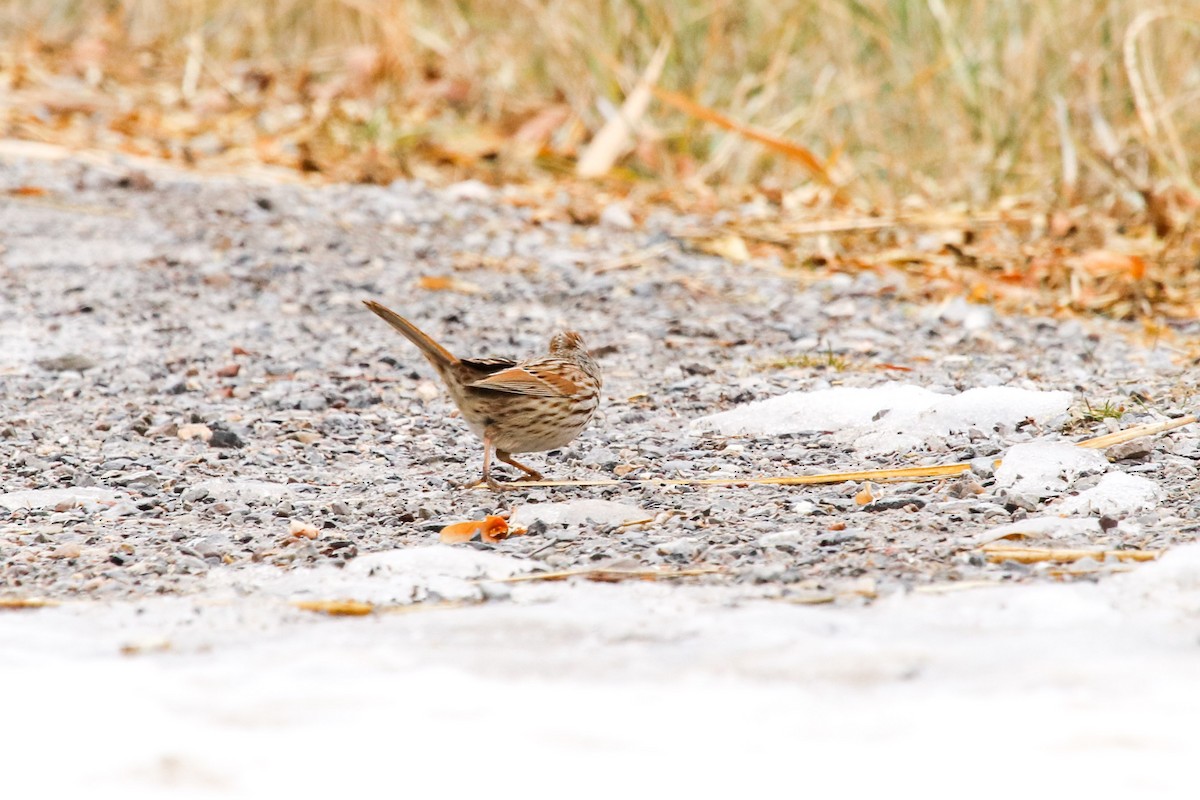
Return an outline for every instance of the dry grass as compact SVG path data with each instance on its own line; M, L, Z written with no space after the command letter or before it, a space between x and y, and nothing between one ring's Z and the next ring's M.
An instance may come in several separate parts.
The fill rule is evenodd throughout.
M1 66L9 100L0 122L6 134L192 159L262 159L363 181L432 172L515 179L570 170L581 147L623 98L661 40L671 45L659 86L761 131L801 144L825 160L849 196L892 208L910 197L984 203L1015 194L1138 199L1130 180L1192 185L1189 155L1200 143L1200 75L1193 67L1200 31L1192 4L1166 1L1164 15L1141 21L1128 65L1122 47L1143 2L1126 0L1103 3L915 0L761 0L702 2L450 0L38 0L0 0L0 31L7 32ZM657 102L644 119L620 172L669 184L748 185L786 192L809 183L810 171L785 154Z
M612 196L631 197L636 219L644 202L664 202L699 212L735 207L749 212L681 237L692 247L736 261L763 260L812 271L904 271L917 300L957 295L1011 309L1186 321L1200 315L1200 196L1193 163L1200 148L1200 12L1190 0L1166 0L1149 12L1139 0L1076 3L1065 0L773 0L540 2L522 0L0 0L0 136L167 158L209 169L275 164L326 180L381 182L408 176L439 183L465 178L525 184L535 198L571 196L565 210L537 199L539 214L592 223ZM592 161L615 168L592 182L573 177L581 155L639 84L627 146Z

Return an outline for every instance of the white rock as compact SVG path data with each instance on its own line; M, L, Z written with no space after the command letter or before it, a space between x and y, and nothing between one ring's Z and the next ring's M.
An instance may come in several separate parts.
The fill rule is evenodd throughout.
M1075 496L1064 498L1052 508L1060 514L1093 514L1114 516L1132 513L1155 507L1165 497L1162 488L1155 482L1146 477L1122 472L1110 472L1102 477L1097 485Z
M1097 520L1093 518L1078 519L1053 516L1036 516L994 527L979 533L965 537L961 540L964 545L981 545L1007 538L1034 540L1068 538L1082 534L1096 534L1101 531Z
M1063 442L1032 442L1014 446L1004 455L1002 464L995 471L995 486L1013 495L1042 499L1062 494L1081 476L1105 472L1110 464L1101 452Z
M209 496L217 500L226 500L239 499L243 501L256 501L280 499L291 494L295 485L255 480L214 479L197 483L195 489L205 489Z
M538 520L550 525L595 523L604 524L620 524L653 518L654 514L634 506L605 500L574 500L572 501L532 504L518 507L511 515L509 522L511 527L527 527Z
M0 506L10 510L52 508L64 503L70 503L86 509L93 509L99 506L111 506L127 496L111 490L98 487L71 487L63 488L32 490L23 490L0 494Z
M636 224L627 206L619 202L614 202L605 206L600 215L599 220L602 225L622 230L631 230L635 228Z
M782 544L793 545L800 543L804 537L803 531L793 529L773 532L765 534L759 537L758 544L762 547L770 547Z
M483 202L491 200L495 194L495 190L478 180L472 179L448 185L443 191L450 200L465 200Z

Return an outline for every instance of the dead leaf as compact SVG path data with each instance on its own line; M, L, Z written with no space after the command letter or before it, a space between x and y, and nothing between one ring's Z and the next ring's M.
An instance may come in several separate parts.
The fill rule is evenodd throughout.
M1123 254L1105 250L1093 250L1078 257L1077 262L1078 267L1093 277L1125 277L1135 280L1140 280L1144 277L1146 269L1145 261L1141 256Z
M730 261L739 264L747 262L751 256L745 241L741 236L735 233L728 233L723 236L716 238L697 241L694 246L700 251L725 258Z
M218 377L227 378L236 377L240 371L240 364L233 363L219 369L214 373Z
M23 185L8 189L5 193L10 196L17 197L40 197L48 195L49 191L42 187L27 185Z
M445 543L458 543L470 541L478 535L482 541L489 543L495 543L507 538L511 535L518 535L525 532L523 528L510 532L507 521L499 516L489 515L483 520L471 520L452 524L444 527L440 532L440 540Z
M877 497L870 484L866 484L855 496L855 503L858 505L867 505L875 501Z
M481 287L476 284L450 276L422 276L417 281L419 288L432 291L452 291L464 294L478 294L482 292Z

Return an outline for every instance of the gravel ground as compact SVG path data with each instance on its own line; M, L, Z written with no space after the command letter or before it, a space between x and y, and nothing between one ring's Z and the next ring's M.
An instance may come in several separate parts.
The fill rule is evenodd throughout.
M725 568L694 581L742 588L747 594L804 598L820 592L868 594L945 581L1039 581L1050 571L1011 562L990 564L962 539L1031 512L992 490L990 478L886 485L881 502L859 506L860 483L812 487L661 487L633 482L647 476L768 475L947 462L998 454L1007 446L1062 432L1029 426L964 434L905 457L864 458L818 434L750 440L688 435L690 420L788 391L874 385L891 378L947 392L997 384L1071 391L1079 407L1123 404L1122 427L1188 411L1197 382L1170 347L1146 342L1138 327L1109 322L1002 317L958 301L927 308L895 300L900 274L819 274L737 264L689 250L675 234L703 223L659 214L636 226L615 206L594 225L572 225L561 204L531 208L475 183L435 190L416 184L308 188L60 161L9 159L0 173L0 444L0 592L7 595L111 598L200 591L216 575L266 563L283 567L346 563L369 553L436 543L442 525L541 502L602 498L643 509L650 524L553 526L485 547L557 570L610 565ZM419 353L361 306L368 297L396 308L459 354L520 356L540 351L565 322L584 333L606 375L599 419L565 451L527 457L550 478L626 478L620 486L515 489L501 495L459 487L479 477L482 454ZM1169 499L1120 526L1083 530L1057 545L1156 548L1195 540L1200 510L1191 503L1200 439L1190 427L1121 454L1125 468L1159 481ZM28 509L26 490L65 489L59 501ZM453 290L422 289L421 278L453 276ZM1071 433L1106 432L1097 422Z

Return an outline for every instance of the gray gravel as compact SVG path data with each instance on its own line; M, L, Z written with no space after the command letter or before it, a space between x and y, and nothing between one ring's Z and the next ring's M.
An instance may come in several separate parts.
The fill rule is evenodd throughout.
M963 538L1030 513L992 490L990 477L888 485L881 500L864 507L854 501L862 486L699 488L636 485L515 490L501 495L458 487L479 477L482 454L421 357L360 304L372 297L403 312L459 354L519 356L542 350L551 332L568 322L585 334L606 374L602 415L570 448L527 460L553 478L690 477L725 469L749 476L943 462L994 456L1009 445L1060 431L976 431L912 458L862 459L817 435L735 440L688 436L688 421L748 401L832 385L869 386L898 376L878 364L910 366L899 379L944 391L1003 384L1072 391L1079 403L1125 405L1122 427L1188 412L1197 382L1168 343L1147 347L1137 327L1108 322L1002 317L956 301L932 309L889 299L900 274L821 275L739 264L691 251L674 234L704 221L656 214L635 230L614 210L590 228L556 221L485 187L256 185L163 172L133 180L131 170L69 162L10 161L0 165L0 191L35 185L50 194L0 200L0 492L88 489L41 508L0 505L0 594L110 597L193 591L213 572L264 563L287 567L348 561L368 552L432 544L443 525L539 502L598 498L644 509L650 524L552 526L487 547L562 569L610 565L728 568L695 581L744 584L750 592L798 597L866 582L877 592L947 580L1041 580L1048 570L1013 563L989 564ZM1200 434L1186 428L1118 456L1165 487L1168 501L1121 526L1101 525L1055 546L1160 547L1196 539L1200 510L1192 502ZM817 365L765 368L773 360L828 354L848 359L848 370ZM479 289L477 294L420 289L419 277L449 275ZM614 268L618 258L649 251L646 262ZM1097 422L1070 432L1106 431Z

